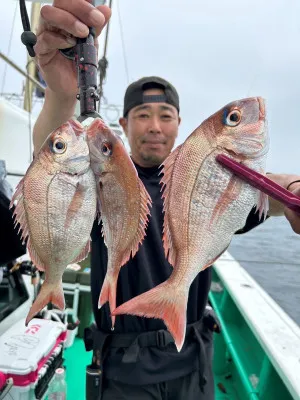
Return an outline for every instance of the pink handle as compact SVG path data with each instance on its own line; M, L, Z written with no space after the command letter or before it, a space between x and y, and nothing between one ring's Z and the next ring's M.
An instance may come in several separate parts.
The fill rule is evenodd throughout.
M4 373L0 371L0 390L5 386L6 382L6 377Z
M232 172L252 186L260 190L276 200L277 200L283 204L287 207L300 214L300 198L276 183L265 176L234 160L220 153L215 159Z

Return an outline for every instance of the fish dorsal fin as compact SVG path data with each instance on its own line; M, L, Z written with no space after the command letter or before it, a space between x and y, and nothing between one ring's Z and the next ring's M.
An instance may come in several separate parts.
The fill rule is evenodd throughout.
M143 241L146 234L146 229L148 224L150 212L150 208L152 204L151 198L142 181L138 177L138 182L140 190L140 207L139 224L134 238L130 246L124 254L121 262L121 266L127 263L127 261L137 253L139 246Z
M23 192L24 186L24 177L19 183L16 188L16 190L11 200L10 207L11 209L13 206L15 201L17 201L17 205L16 206L13 215L14 219L14 223L15 229L18 224L20 225L18 233L22 230L21 238L24 245L26 243L25 242L29 235L29 231L27 223L27 218L25 209L24 204Z
M16 188L16 190L13 196L10 204L10 208L12 208L15 201L18 201L13 214L15 222L15 228L19 223L20 227L18 233L22 231L21 239L24 245L27 238L27 248L31 259L33 263L40 271L44 271L46 267L44 263L37 254L30 237L25 207L24 206L24 199L23 194L24 188L25 176L19 183Z
M163 242L165 255L171 265L174 266L175 264L176 254L175 249L172 242L172 236L169 217L169 210L171 187L171 182L174 165L182 147L180 144L167 158L164 163L161 173L163 176L161 180L163 195L162 193L163 203L164 218L163 231Z
M102 222L101 230L101 234L103 238L104 242L104 244L107 246L105 247L109 247L107 245L107 241L106 237L105 232L103 221L104 220L100 219L100 222Z
M256 206L256 212L259 211L259 218L260 220L263 216L263 220L265 220L268 214L269 208L269 199L268 195L260 191L259 192L257 196L258 198Z

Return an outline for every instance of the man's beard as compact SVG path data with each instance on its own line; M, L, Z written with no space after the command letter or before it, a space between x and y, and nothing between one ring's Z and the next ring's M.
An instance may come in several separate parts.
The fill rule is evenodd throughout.
M161 165L164 160L164 158L155 154L149 154L141 153L141 157L145 163L146 163L152 166L157 166Z

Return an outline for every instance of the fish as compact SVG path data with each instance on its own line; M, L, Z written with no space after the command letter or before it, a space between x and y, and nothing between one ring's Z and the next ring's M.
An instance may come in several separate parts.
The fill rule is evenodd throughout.
M17 203L13 216L15 220L15 226L21 230L23 243L26 244L29 255L34 265L41 271L45 271L45 278L40 291L29 311L25 323L26 327L31 319L50 302L63 311L65 304L62 283L62 276L65 269L71 263L79 262L87 257L90 250L90 235L96 214L97 198L96 181L90 163L89 149L85 137L85 130L79 122L71 119L55 130L49 135L27 170L25 175L19 183L10 203L11 209L16 201Z
M114 310L113 315L127 314L162 319L173 337L177 350L181 351L185 339L187 303L190 285L199 273L212 265L228 247L235 232L244 226L249 213L255 205L260 217L265 217L268 210L268 197L242 180L218 163L215 156L223 154L259 172L264 173L269 142L264 98L254 97L235 101L226 105L204 121L183 143L173 150L163 163L161 184L162 188L164 219L162 237L165 255L173 268L170 277L158 286L122 304Z
M87 128L87 141L90 149L91 167L96 177L100 215L102 223L102 232L108 252L108 259L107 270L99 298L98 307L101 308L108 300L111 313L116 307L116 299L117 281L121 267L129 261L130 257L134 257L145 237L150 215L152 200L143 183L138 176L135 166L120 137L113 132L99 117ZM113 330L115 322L115 317L111 317Z

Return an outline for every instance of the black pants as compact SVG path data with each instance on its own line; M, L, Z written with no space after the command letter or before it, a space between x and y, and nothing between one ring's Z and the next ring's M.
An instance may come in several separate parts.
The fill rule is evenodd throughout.
M205 370L205 375L207 379L207 382L204 387L204 392L201 391L199 381L199 372L196 371L186 376L160 383L141 386L124 384L122 382L105 379L103 381L103 391L102 400L214 400L214 382L212 369L213 349L213 343L206 347L207 363Z
M87 351L93 350L93 363L87 367L86 396L87 400L172 400L214 400L214 379L212 366L213 362L213 332L220 333L220 324L212 310L208 307L204 314L203 319L187 326L187 337L193 340L197 340L199 344L199 372L198 370L178 378L165 381L153 384L139 384L135 381L131 384L112 379L108 379L103 372L102 364L105 357L105 348L108 338L110 341L109 348L127 348L122 361L127 355L126 362L134 362L137 356L136 351L143 347L167 345L174 340L167 331L162 331L158 336L157 332L148 332L141 334L137 337L131 334L111 335L98 330L95 325L85 329L85 345ZM204 329L211 334L204 335ZM206 377L206 384L204 384L203 378Z
M142 386L135 386L121 383L121 382L104 379L103 386L103 395L102 400L180 400L214 400L214 390L213 379L208 381L204 388L204 393L200 390L199 381L199 374L197 371L184 377L161 383Z

